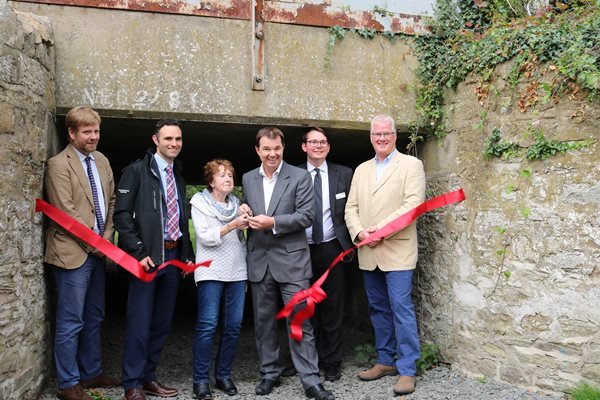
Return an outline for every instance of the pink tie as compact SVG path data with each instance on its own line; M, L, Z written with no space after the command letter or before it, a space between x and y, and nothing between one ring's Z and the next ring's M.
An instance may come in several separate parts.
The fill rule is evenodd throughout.
M176 189L174 180L172 167L169 166L164 169L167 173L166 184L167 182L167 234L170 240L177 240L181 235L179 227L179 212L176 195Z

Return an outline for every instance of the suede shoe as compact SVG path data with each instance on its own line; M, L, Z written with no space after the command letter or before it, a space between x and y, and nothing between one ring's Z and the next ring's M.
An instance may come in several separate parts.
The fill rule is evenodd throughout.
M226 394L230 396L236 395L238 392L237 388L231 378L228 378L224 379L216 379L216 388L222 391Z
M106 375L103 373L98 376L94 378L86 380L81 380L81 386L84 388L109 388L116 387L120 385L120 380L114 377Z
M213 399L209 384L194 384L193 387L193 392L197 400L211 400Z
M317 400L333 400L335 399L335 395L330 391L326 390L322 385L323 384L318 384L306 389L305 393L308 398L313 398Z
M178 395L178 390L175 388L171 388L164 386L158 381L151 381L149 382L145 382L142 387L145 393L151 395L162 397L173 397Z
M144 390L140 387L133 387L135 388L131 388L125 392L124 400L147 400L146 395L145 397Z
M92 400L92 398L84 392L80 384L77 384L71 387L63 389L59 389L56 394L59 399L64 400Z
M266 395L271 393L275 387L276 387L280 386L281 382L279 378L275 378L277 379L262 379L260 383L256 386L255 391L256 395Z
M366 381L371 381L379 379L385 376L391 376L398 375L398 369L394 366L388 366L380 364L376 364L371 368L367 370L360 371L358 374L359 379Z
M414 376L400 376L397 382L393 387L393 391L395 395L405 395L415 392L416 380Z

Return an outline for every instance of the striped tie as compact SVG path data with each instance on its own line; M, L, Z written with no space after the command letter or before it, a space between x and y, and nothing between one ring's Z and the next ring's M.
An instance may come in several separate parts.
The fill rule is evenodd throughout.
M167 166L165 169L167 176L166 180L167 186L167 235L170 240L177 240L181 235L179 224L179 208L177 203L176 188L173 175L173 171L171 166Z
M97 226L100 236L102 236L104 232L105 228L104 219L103 219L99 201L97 189L92 171L91 164L91 157L87 156L85 159L87 167L87 172L93 197L94 209L96 218Z

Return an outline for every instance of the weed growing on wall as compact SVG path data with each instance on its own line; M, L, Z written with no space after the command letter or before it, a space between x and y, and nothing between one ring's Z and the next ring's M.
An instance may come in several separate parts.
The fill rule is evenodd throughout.
M489 159L495 157L505 159L509 159L517 157L525 157L529 160L543 160L552 156L565 153L571 150L580 150L589 146L595 142L593 139L568 141L548 140L545 136L543 130L534 128L530 125L528 131L523 135L526 137L533 137L534 141L530 146L524 146L517 142L502 140L499 128L494 128L491 135L485 139L483 152L484 158Z
M417 371L417 375L421 375L426 371L438 365L440 356L440 350L438 345L431 343L421 343L421 354L420 358L416 361Z

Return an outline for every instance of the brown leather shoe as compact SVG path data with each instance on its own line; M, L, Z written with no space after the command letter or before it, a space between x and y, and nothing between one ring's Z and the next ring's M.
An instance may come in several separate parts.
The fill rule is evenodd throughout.
M62 389L57 390L57 397L62 400L92 400L92 398L84 392L80 384L76 384L76 385L68 388Z
M84 380L81 381L81 386L84 388L109 388L116 387L120 385L120 380L114 377L106 375L103 373L98 376L92 379Z
M379 379L385 376L391 376L399 374L395 366L388 366L380 364L376 364L371 368L367 370L361 371L358 374L359 379L366 381L371 381Z
M152 381L150 382L145 382L143 385L143 389L146 394L163 397L172 397L178 395L178 389L174 388L170 388L162 385L159 381Z
M393 387L394 395L405 395L415 392L416 380L414 376L400 376L397 382Z
M125 392L124 400L147 400L146 395L145 397L144 390L140 387L133 387L135 388L131 388Z

